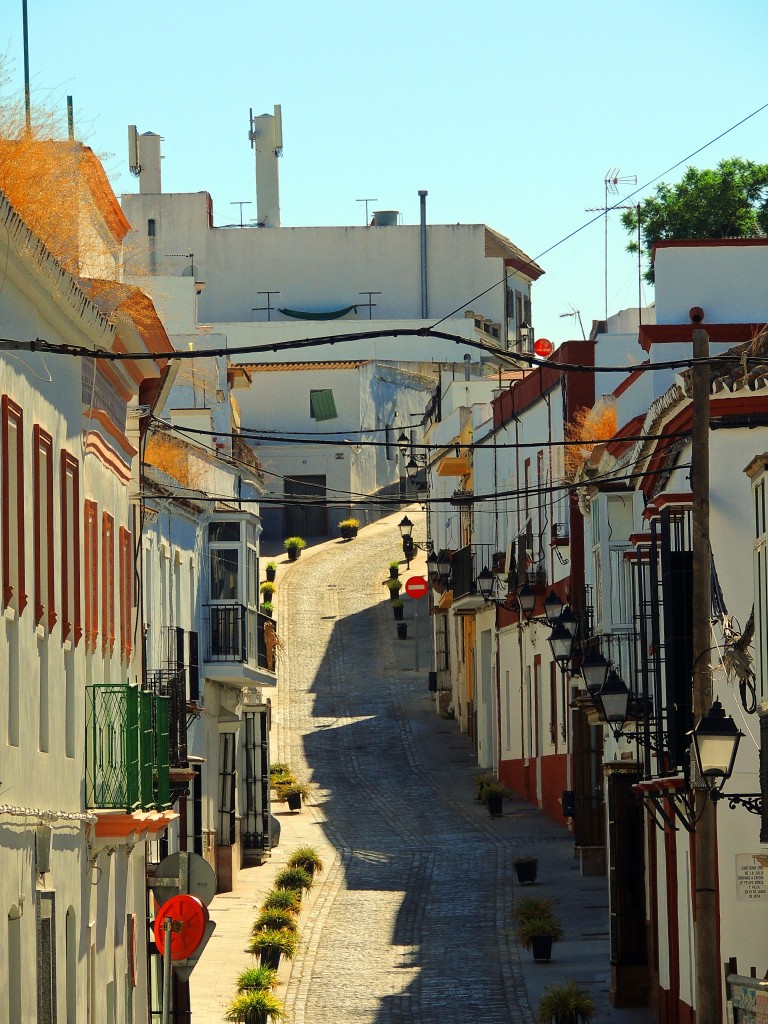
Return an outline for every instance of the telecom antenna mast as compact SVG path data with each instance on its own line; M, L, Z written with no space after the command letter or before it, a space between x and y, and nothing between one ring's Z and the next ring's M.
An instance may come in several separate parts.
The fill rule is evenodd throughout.
M609 205L609 196L615 196L619 194L619 185L626 184L637 184L637 177L634 175L620 176L619 168L608 169L604 180L605 194L604 207L592 208L587 208L585 212L603 212L605 225L604 236L604 276L605 298L605 320L608 320L608 213L613 210L619 210L634 209L634 206L614 204Z

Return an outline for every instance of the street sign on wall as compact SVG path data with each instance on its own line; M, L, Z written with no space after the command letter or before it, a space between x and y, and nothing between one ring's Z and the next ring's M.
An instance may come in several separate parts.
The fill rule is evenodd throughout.
M406 594L410 597L416 599L424 597L427 593L428 589L428 582L423 576L412 576L406 581L405 588Z

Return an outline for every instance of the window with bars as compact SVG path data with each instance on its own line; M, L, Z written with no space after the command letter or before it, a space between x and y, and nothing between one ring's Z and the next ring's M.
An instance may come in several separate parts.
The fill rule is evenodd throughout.
M23 413L21 408L4 394L1 407L2 489L2 562L3 602L5 607L14 609L19 616L23 611L28 598L25 591L24 528L24 493Z
M56 623L54 569L54 540L53 517L54 496L53 489L53 444L51 436L39 426L34 426L34 485L33 489L34 555L34 615L36 624L42 623L50 631Z
M226 732L220 735L219 784L218 815L218 843L222 846L234 846L236 836L235 829L235 788L236 784L235 739L234 733Z

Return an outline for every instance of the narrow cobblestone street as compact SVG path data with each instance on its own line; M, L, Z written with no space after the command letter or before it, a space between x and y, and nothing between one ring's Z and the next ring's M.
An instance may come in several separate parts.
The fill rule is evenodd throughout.
M595 1024L653 1024L648 1009L616 1009L610 1005L607 879L581 876L568 830L519 798L506 801L502 818L493 818L475 799L478 768L472 746L455 721L439 718L427 686L429 630L426 601L406 601L409 639L399 642L383 579L402 549L395 515L362 530L354 543L328 542L309 549L291 566L281 559L278 575L278 625L284 644L278 690L273 695L272 754L314 785L312 797L299 815L273 804L282 828L281 842L264 865L242 870L234 892L216 895L210 909L218 927L191 979L194 1024L222 1024L239 972L253 962L244 949L259 906L274 877L298 844L316 845L326 865L301 914L299 952L292 963L281 963L279 993L291 1024L531 1024L544 987L571 979L588 988L596 1003ZM550 963L536 964L515 942L511 910L515 896L532 893L553 899L565 931ZM539 859L539 878L533 890L518 887L512 861L523 853ZM410 572L424 573L422 553Z
M383 581L401 546L397 529L393 526L363 531L354 543L332 545L301 559L284 574L279 592L282 629L287 648L280 701L279 756L313 779L324 830L339 854L303 936L302 951L294 965L286 1003L289 1018L299 1024L432 1021L494 1023L532 1020L519 972L518 954L510 929L512 859L533 841L559 842L565 836L510 835L467 799L468 772L474 765L469 744L452 723L437 718L427 691L427 664L415 674L413 641L398 641ZM425 601L421 602L422 634L428 629ZM408 603L413 631L414 601ZM457 771L464 785L456 791Z

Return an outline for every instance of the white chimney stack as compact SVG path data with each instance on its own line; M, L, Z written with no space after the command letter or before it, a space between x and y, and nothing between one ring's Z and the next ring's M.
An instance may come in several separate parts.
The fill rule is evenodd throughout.
M266 114L255 117L251 114L251 128L249 136L252 145L255 149L256 170L257 222L260 227L280 227L278 156L282 156L282 122L280 105L274 105L274 115Z

